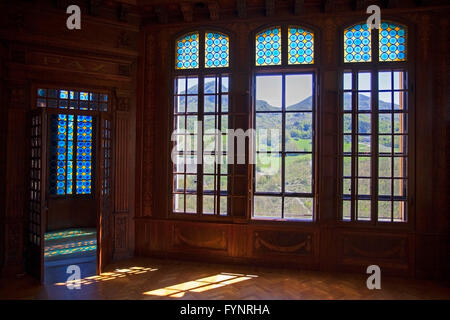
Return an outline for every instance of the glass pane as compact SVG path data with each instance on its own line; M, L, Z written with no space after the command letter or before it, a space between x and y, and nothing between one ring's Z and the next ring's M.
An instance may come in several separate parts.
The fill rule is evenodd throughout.
M228 211L228 206L227 208L228 202L228 198L225 196L221 196L220 199L220 215L227 215Z
M371 193L370 182L371 184L371 179L360 179L362 178L358 179L358 195L370 195Z
M295 197L297 198L286 197L284 200L284 217L288 219L292 219L311 220L313 219L313 198L301 198Z
M272 29L268 29L256 35L256 56L255 60L257 66L280 65L281 63L281 28L277 27Z
M394 179L394 184L393 186L394 190L393 195L395 196L399 196L406 197L407 193L407 180L405 179Z
M405 157L394 157L394 177L406 177L407 168L407 164L406 159Z
M174 190L179 192L183 192L184 190L184 175L174 175Z
M343 78L343 89L346 90L351 90L352 88L352 73L346 72L348 73L344 73Z
M358 133L363 134L370 134L371 132L371 115L369 114L359 114L358 117Z
M190 113L197 113L198 111L198 97L196 96L188 96L187 99L187 112Z
M298 155L290 154L286 154L285 161L285 192L306 193L312 193L312 154L304 154Z
M371 90L371 73L367 72L359 72L358 75L358 90Z
M217 100L216 102L217 96L215 95L205 95L204 98L204 112L207 113L213 113L219 111L215 108L219 107L217 105Z
M199 64L199 43L198 41L199 37L198 33L193 33L183 37L177 41L176 52L176 69L185 69L198 68Z
M175 212L184 212L184 195L182 194L174 194L174 206L173 208Z
M196 77L191 77L187 79L187 94L198 94L198 78Z
M196 191L197 189L197 175L186 175L186 190L191 191Z
M381 221L391 221L391 201L378 201L378 220Z
M314 35L312 32L299 28L288 28L288 58L289 64L314 64Z
M371 94L367 92L363 92L358 94L358 110L363 111L370 111L372 103L371 102Z
M392 97L391 92L380 92L379 95L379 110L391 110L392 108Z
M388 135L380 135L379 138L379 153L383 153L390 154L392 151L392 136Z
M358 135L358 153L363 154L370 154L371 150L371 136L369 135Z
M379 157L378 160L379 172L379 176L382 177L391 177L392 172L391 171L391 158L389 157Z
M394 201L393 210L393 218L395 222L405 222L406 220L406 201Z
M282 117L281 113L257 113L255 122L256 134L256 145L257 151L281 151L282 145L281 146L282 130Z
M203 213L206 214L214 214L215 210L215 196L205 195L203 197Z
M379 179L378 182L378 192L380 196L389 196L392 194L391 191L391 179Z
M204 80L204 93L207 94L215 94L216 92L216 77L205 77Z
M358 176L361 177L370 177L371 175L371 158L369 157L363 156L365 157L358 157Z
M350 220L351 218L351 202L347 200L344 200L342 206L343 204L342 212L343 216L343 220Z
M352 109L352 93L350 92L344 92L343 99L343 107L345 111L351 111Z
M352 114L344 114L343 117L343 132L346 133L352 133Z
M256 111L281 111L282 101L282 76L256 76Z
M358 220L370 220L371 206L371 201L369 200L358 200L358 207L357 214Z
M343 166L343 175L348 177L351 176L351 157L344 157Z
M391 77L392 73L389 71L385 72L379 72L379 90L391 90L392 88Z
M258 154L256 158L256 173L255 192L281 192L281 155L265 154Z
M406 154L407 152L407 136L405 135L398 135L394 136L394 152L397 154Z
M259 196L254 196L254 209L253 216L263 218L281 218L282 206L282 201L281 197Z
M350 195L351 193L351 179L349 178L344 178L343 181L342 190L342 194L346 195Z
M206 32L205 35L205 68L224 67L229 67L229 36L219 33Z
M213 175L204 175L203 178L203 190L206 191L215 191L215 180Z
M222 76L222 92L224 93L228 93L229 91L229 77L227 76Z
M186 212L192 213L196 213L197 211L197 195L186 195Z
M309 113L286 113L285 118L286 121L285 126L285 151L297 151L312 152L312 124L313 126L312 117L312 113L308 112Z
M313 106L313 102L312 98L313 94L313 79L311 74L303 74L301 75L286 75L285 80L285 99L286 111L308 111L312 110Z
M357 24L344 30L344 62L367 62L371 61L371 33L367 25L368 24Z
M380 61L406 61L406 38L407 40L406 28L403 26L388 22L382 22L379 31L379 55Z
M352 136L350 135L344 135L343 138L343 152L346 153L350 154L352 151Z

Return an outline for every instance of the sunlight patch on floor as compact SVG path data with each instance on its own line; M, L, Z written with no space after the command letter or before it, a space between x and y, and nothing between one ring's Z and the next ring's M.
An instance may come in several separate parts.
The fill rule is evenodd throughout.
M91 276L79 280L75 280L64 282L56 283L53 285L57 286L78 285L78 284L85 285L89 285L93 283L109 281L134 275L143 274L149 272L156 271L159 269L154 268L138 267L134 266L134 267L118 269L114 270L114 272L104 272L99 275Z
M231 273L221 273L216 275L195 280L189 281L159 289L149 291L142 293L145 295L176 298L180 298L184 296L186 292L192 292L199 293L233 284L252 279L258 277L255 275L233 274Z

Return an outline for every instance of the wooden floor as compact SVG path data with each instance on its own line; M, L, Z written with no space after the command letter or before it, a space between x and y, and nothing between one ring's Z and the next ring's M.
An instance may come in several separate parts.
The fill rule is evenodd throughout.
M251 299L384 299L450 299L450 289L443 284L427 281L388 277L382 277L381 290L367 290L366 285L367 274L327 273L313 271L291 270L242 266L211 264L138 258L134 258L109 265L107 272L99 276L88 277L81 280L81 289L68 290L65 283L48 284L43 287L26 275L13 281L2 279L0 283L0 299L230 299L234 300Z

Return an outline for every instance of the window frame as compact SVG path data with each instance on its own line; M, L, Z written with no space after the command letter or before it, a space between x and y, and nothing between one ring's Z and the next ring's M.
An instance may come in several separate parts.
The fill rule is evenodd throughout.
M348 227L359 227L364 226L369 228L400 229L414 229L415 209L414 203L415 195L415 93L415 71L414 67L415 55L413 42L415 38L415 26L405 20L390 16L383 16L381 23L390 22L403 25L407 30L406 48L407 54L406 61L379 61L379 29L372 29L371 46L372 53L370 62L344 62L344 29L359 23L367 23L359 19L348 20L338 28L339 36L339 66L337 75L338 85L338 122L338 133L337 137L338 157L336 219L336 224ZM379 133L371 131L371 196L371 212L370 221L356 220L352 213L351 220L343 220L343 211L342 206L343 196L342 192L343 182L343 147L342 138L344 134L343 129L343 81L344 73L352 73L352 85L359 72L371 72L371 100L372 106L378 105L378 73L385 71L402 71L406 73L407 81L407 118L408 130L406 135L408 140L407 161L407 177L408 185L406 199L407 218L405 222L385 221L378 221L378 212L373 210L378 207L378 187L379 183L378 170L379 155L378 144ZM371 112L371 129L378 125L379 109ZM353 147L355 132L352 129L352 159L355 155ZM353 174L355 169L352 164L352 180L358 177ZM351 201L356 201L352 192ZM352 95L352 105L355 103ZM376 165L372 162L377 159ZM352 109L352 115L356 112ZM352 91L356 90L352 86ZM354 186L352 181L352 190Z
M94 199L97 195L97 181L98 183L97 174L98 170L97 166L100 165L97 155L100 149L99 121L101 113L109 114L113 114L113 96L111 90L103 88L89 87L81 87L73 85L68 85L62 84L58 85L51 83L39 82L31 85L31 99L32 103L31 108L33 110L41 108L45 109L45 113L50 116L51 115L56 114L74 115L75 119L79 115L88 116L92 116L93 118L92 122L94 130L92 140L94 144L92 149L93 153L91 161L92 162L91 181L91 194L76 194L74 187L72 194L57 195L57 194L52 195L49 190L50 185L49 183L45 191L49 199L57 200L66 199L87 199L85 200ZM37 91L39 88L74 91L85 92L89 92L108 95L107 111L94 110L64 109L47 107L37 107ZM49 147L46 151L47 180L50 181L50 165L49 161L51 152ZM47 138L47 145L51 146L50 121L48 127L45 129L48 131ZM73 181L77 181L75 177Z
M249 208L246 217L249 223L258 224L262 223L267 224L276 224L301 225L310 226L319 223L320 209L318 200L319 196L319 187L320 183L319 179L320 163L320 115L321 111L320 104L320 68L321 64L320 55L320 29L306 23L293 21L283 21L285 22L266 24L261 26L250 33L250 42L251 65L249 76L251 77L250 88L251 95L250 100L250 112L249 116L250 126L248 127L255 129L256 109L256 77L260 75L278 75L311 74L313 78L313 100L312 119L313 123L312 169L312 191L313 215L312 220L289 219L283 218L258 218L253 217L256 176L255 172L256 168L256 164L248 164L247 167L249 179L247 208ZM314 34L314 62L311 64L288 64L288 29L291 27L303 28L306 29ZM256 48L255 41L257 34L262 32L267 29L277 27L281 28L281 65L256 66ZM284 198L286 193L280 192L280 196ZM284 168L282 174L282 183L284 180ZM283 120L282 126L284 131L285 124ZM284 145L284 138L281 143Z
M233 129L233 97L234 79L233 75L234 65L234 32L217 26L202 25L202 26L185 29L175 34L171 39L171 49L170 78L169 93L170 99L168 117L168 126L169 130L168 145L168 158L169 168L172 168L173 164L171 158L171 154L174 142L169 138L174 129L175 91L175 82L178 77L196 77L198 80L198 88L203 88L198 93L198 112L203 122L204 102L204 79L208 77L219 77L228 76L229 80L228 95L228 123L229 129ZM197 164L197 190L202 191L197 193L197 213L175 212L173 207L174 199L174 193L173 184L174 174L173 169L169 169L168 180L168 217L173 219L186 220L217 221L232 221L231 203L232 171L232 165L228 164L227 185L228 183L227 206L227 215L213 214L205 214L201 212L198 205L203 199L203 172L203 164ZM228 67L205 67L205 34L208 32L219 32L229 37L229 60ZM182 37L198 32L199 36L199 67L186 69L176 69L176 50L177 41Z

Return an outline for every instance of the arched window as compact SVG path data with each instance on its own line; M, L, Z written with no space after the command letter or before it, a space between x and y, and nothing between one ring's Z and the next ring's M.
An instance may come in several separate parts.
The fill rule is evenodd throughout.
M315 145L314 141L316 92L315 87L316 77L310 66L316 62L314 55L314 32L300 26L285 25L272 27L255 34L255 70L254 77L253 126L256 131L256 152L253 176L253 195L252 218L257 219L266 219L312 221L314 216L314 158Z
M227 150L228 117L230 105L230 38L227 34L213 30L201 30L183 35L175 41L175 68L174 87L173 130L172 139L173 143L172 156L173 161L172 208L173 214L185 214L226 216L228 212L228 179Z
M343 69L341 85L341 209L341 220L346 221L362 221L372 223L407 222L408 182L408 134L410 125L408 119L408 96L407 27L393 22L382 21L379 29L370 30L366 24L355 24L343 30Z

